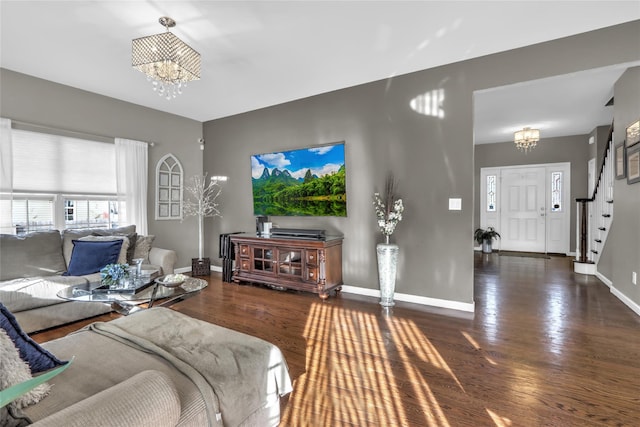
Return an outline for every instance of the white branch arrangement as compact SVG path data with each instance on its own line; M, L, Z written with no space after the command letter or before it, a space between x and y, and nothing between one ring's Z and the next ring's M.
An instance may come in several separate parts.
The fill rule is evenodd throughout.
M207 174L203 175L197 175L190 178L184 187L185 198L183 202L183 216L198 216L199 238L199 250L198 255L200 260L203 260L204 240L204 217L211 217L222 216L218 208L220 204L215 201L221 194L222 190L217 179L211 179L207 185Z
M394 176L390 175L386 178L385 185L385 191L382 195L378 192L374 193L374 204L378 226L385 237L387 245L389 243L389 238L394 232L396 227L401 220L404 207L402 198L396 199L396 184Z

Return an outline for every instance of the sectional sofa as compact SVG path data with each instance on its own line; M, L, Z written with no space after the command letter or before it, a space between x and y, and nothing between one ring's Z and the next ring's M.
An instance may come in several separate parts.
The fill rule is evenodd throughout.
M60 299L56 295L62 288L100 280L100 273L95 273L76 275L67 275L74 253L74 241L123 240L117 262L130 262L134 258L144 258L143 269L156 269L162 274L173 274L177 256L175 251L152 246L153 236L137 236L135 225L112 229L88 229L59 231L55 230L31 233L24 236L0 234L0 300L15 316L25 332L33 332L98 315L111 311L111 305L99 303L71 302Z

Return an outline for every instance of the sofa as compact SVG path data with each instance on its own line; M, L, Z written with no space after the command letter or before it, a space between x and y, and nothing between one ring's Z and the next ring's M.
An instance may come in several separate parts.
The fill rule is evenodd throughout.
M96 322L65 337L39 345L25 336L23 345L39 347L29 350L60 364L72 360L64 371L43 384L46 388L29 397L30 401L13 400L9 407L11 416L3 414L4 422L10 425L20 425L21 420L32 422L34 426L60 427L87 426L180 426L184 427L225 426L278 426L280 419L280 398L293 390L286 362L278 347L261 339L193 318L168 308L156 307L108 322ZM26 371L34 363L25 356Z
M101 280L99 269L84 266L79 262L81 253L76 247L95 246L89 243L112 242L116 240L123 242L118 248L117 261L121 263L130 262L135 258L144 258L142 270L157 270L161 274L173 274L177 256L175 251L151 246L155 236L141 236L136 233L135 225L111 229L89 229L35 232L22 236L0 234L0 300L16 317L25 331L34 332L109 312L112 310L110 304L76 302L66 301L57 297L57 293L63 288Z

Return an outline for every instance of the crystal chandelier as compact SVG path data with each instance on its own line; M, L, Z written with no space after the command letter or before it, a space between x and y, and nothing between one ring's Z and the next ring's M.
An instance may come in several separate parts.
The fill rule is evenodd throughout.
M521 130L514 133L514 141L518 149L526 153L536 147L539 137L540 132L539 129L534 129L526 127Z
M163 33L139 38L132 40L132 66L146 75L148 81L151 81L155 92L169 100L182 93L182 89L186 86L187 82L200 79L201 59L200 54L193 49L168 30L177 24L172 18L162 16L159 21L167 30Z

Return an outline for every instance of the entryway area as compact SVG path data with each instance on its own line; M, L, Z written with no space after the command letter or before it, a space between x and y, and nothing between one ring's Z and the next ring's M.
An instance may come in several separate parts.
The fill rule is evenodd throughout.
M502 237L494 242L494 249L513 251L547 253L560 253L569 254L570 240L570 163L555 163L549 164L481 168L480 195L480 220L482 228L494 227Z

